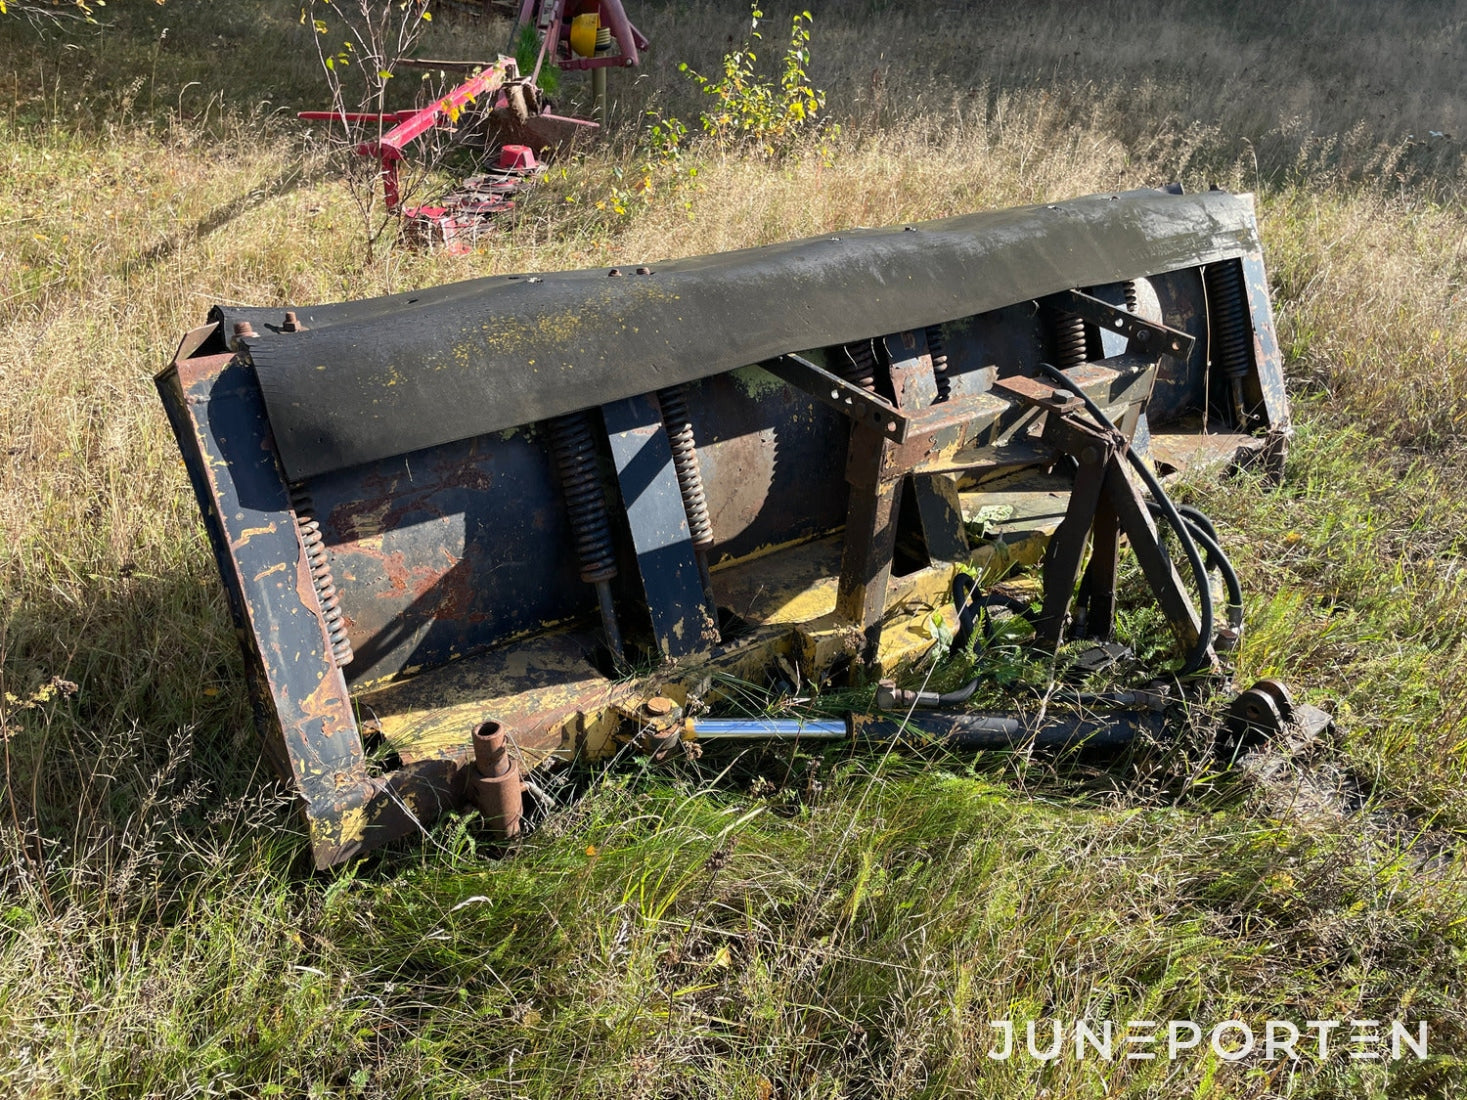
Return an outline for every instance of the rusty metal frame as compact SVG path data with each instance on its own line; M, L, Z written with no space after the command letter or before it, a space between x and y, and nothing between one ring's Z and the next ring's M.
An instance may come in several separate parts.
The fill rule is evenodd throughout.
M1041 300L1041 306L1048 306L1080 317L1089 322L1115 332L1141 353L1149 351L1184 359L1190 354L1195 341L1191 335L1163 325L1151 322L1118 306L1074 289Z
M1065 633L1087 545L1091 543L1087 590L1087 618L1091 636L1107 638L1114 618L1116 565L1120 534L1124 532L1148 582L1181 646L1186 649L1197 643L1201 622L1170 556L1166 552L1140 492L1122 461L1127 440L1068 413L1049 419L1044 428L1044 440L1077 460L1077 473L1065 517L1051 539L1045 555L1043 572L1044 594L1042 613L1035 624L1039 637L1058 643Z
M863 424L897 443L905 442L911 426L911 416L878 395L853 384L801 355L790 353L762 363L766 370L858 423Z
M328 461L309 454L310 431L328 429L295 417L295 476L271 419L304 356L359 345L357 327L385 317L399 335L429 331L468 290L423 291L433 314L414 314L416 299L295 309L293 325L260 311L218 309L213 324L189 333L158 382L239 628L265 749L302 801L317 864L325 867L415 831L465 799L473 729L490 716L516 731L508 752L525 768L549 757L603 754L651 692L681 701L716 674L752 679L778 654L820 678L854 657L888 670L926 646L925 616L949 599L954 563L1036 562L1049 546L1046 630L1057 631L1091 539L1084 589L1090 626L1103 630L1113 617L1115 548L1126 533L1166 596L1168 617L1185 638L1186 598L1112 440L1072 417L1076 402L1035 380L1038 299L1006 303L994 290L962 292L980 311L860 338L878 355L872 390L821 366L840 345L786 349L762 365L628 364L610 401L609 370L593 371L595 443L607 498L621 502L610 531L622 565L613 598L666 664L633 678L596 664L595 598L570 563L545 553L568 538L542 418L509 427L479 416L480 435L406 434L400 452L348 446ZM1263 433L1222 436L1208 447L1229 454L1277 449L1288 431L1288 408L1261 260L1246 225L1191 265L1155 276L1165 323L1119 310L1119 283L1062 291L1046 299L1083 317L1108 355L1070 369L1067 376L1140 444L1166 426L1144 416L1157 386L1177 405L1205 373L1200 268L1221 258L1242 264L1253 331L1254 368L1247 381ZM715 500L710 602L657 395L674 382L695 387L696 438ZM1082 474L1055 516L1002 542L969 543L964 513L1000 492L1053 497L1064 475L1046 472L1060 453L1077 457ZM331 623L302 533L301 494L314 493L358 655L345 669L333 657ZM620 279L561 278L565 296L588 292L687 328L684 306L649 279L627 299ZM553 375L543 402L516 398L545 418L563 414L578 374ZM402 763L379 774L363 739L379 731ZM779 495L779 515L747 497L749 484ZM873 239L884 250L938 234ZM637 347L655 349L659 332L642 330ZM898 550L914 522L917 549ZM524 367L504 375L525 391ZM952 357L940 386L936 358Z
M324 867L414 830L462 797L456 762L445 760L404 768L385 778L370 775L346 680L332 659L322 608L308 569L304 549L252 371L227 350L201 354L216 329L213 325L188 332L169 367L158 378L159 391L183 450L186 467L200 508L210 520L206 527L244 647L252 696L266 751L303 802L317 864Z

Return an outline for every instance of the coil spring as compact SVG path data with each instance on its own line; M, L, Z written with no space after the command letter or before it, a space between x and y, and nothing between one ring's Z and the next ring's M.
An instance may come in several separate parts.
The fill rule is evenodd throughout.
M704 547L713 544L712 526L688 407L687 386L679 385L658 391L657 395L671 446L675 470L689 525L691 540L695 546Z
M319 523L315 518L315 509L308 490L304 484L298 483L290 488L291 505L295 513L297 527L321 610L334 661L338 668L350 663L354 656L346 628Z
M1234 418L1240 428L1246 426L1247 414L1243 407L1242 384L1252 366L1251 343L1251 325L1246 305L1241 264L1238 260L1228 260L1207 266L1204 276L1209 305L1211 328L1216 349L1214 359L1231 390Z
M871 339L845 344L844 349L851 361L839 363L841 374L846 380L871 392L876 391L876 375L878 368L877 356Z
M947 378L948 358L944 335L940 324L926 327L925 333L937 388L939 401L948 400L951 381Z
M608 510L596 462L590 418L585 411L554 418L549 424L553 456L561 480L583 581L595 584L618 576Z
M1245 302L1241 265L1236 261L1226 261L1207 266L1205 278L1212 315L1212 329L1216 336L1218 351L1216 359L1223 374L1228 379L1245 377L1251 365L1250 344L1250 329Z
M1079 366L1086 362L1088 356L1086 331L1084 321L1075 315L1056 312L1051 316L1050 333L1053 346L1054 365L1062 370Z
M1137 312L1138 306L1138 297L1136 283L1132 280L1128 280L1123 283L1126 307L1128 311L1133 313Z

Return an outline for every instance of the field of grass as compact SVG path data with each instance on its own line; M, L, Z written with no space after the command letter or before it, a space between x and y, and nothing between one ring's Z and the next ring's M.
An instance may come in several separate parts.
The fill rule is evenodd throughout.
M816 9L811 74L841 130L772 158L692 141L677 172L644 150L645 109L695 120L699 105L678 61L709 73L749 29L739 4L641 1L632 12L655 46L636 81L613 76L617 123L606 146L560 166L491 244L468 258L363 249L359 218L334 161L293 117L326 97L299 5L276 0L111 4L103 26L42 29L0 16L0 1096L557 1097L1447 1097L1467 1095L1467 485L1467 166L1467 20L1457 5L1310 0L1213 6L1169 0L927 6L848 0ZM472 819L446 821L426 840L329 876L312 873L290 802L259 761L236 644L197 511L150 379L211 303L283 304L364 296L484 274L645 260L1168 181L1255 191L1298 426L1283 485L1196 483L1185 490L1216 518L1251 599L1238 679L1276 675L1337 717L1338 735L1315 752L1245 776L1218 773L1188 740L1097 768L1017 755L779 754L587 777L510 860L488 860ZM1426 1020L1429 1060L1223 1060L1204 1045L1172 1061L991 1060L991 1019ZM483 28L442 16L432 52L474 50ZM791 12L772 4L763 50L773 56Z

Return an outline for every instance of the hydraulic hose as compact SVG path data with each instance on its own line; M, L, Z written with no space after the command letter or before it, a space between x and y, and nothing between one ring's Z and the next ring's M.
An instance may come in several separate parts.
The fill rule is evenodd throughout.
M966 650L973 634L982 605L974 599L976 592L975 578L959 571L953 578L953 600L957 615L958 627L953 640L953 648L959 651Z
M980 677L975 677L960 688L944 693L925 691L915 691L897 688L894 681L884 680L879 683L875 698L875 706L881 710L893 710L913 708L935 709L960 706L968 701L976 691Z
M1228 594L1227 614L1229 627L1236 632L1241 633L1244 613L1242 589L1236 571L1230 560L1222 549L1215 530L1208 517L1197 509L1184 505L1177 508L1179 514L1188 525L1190 533L1204 551L1208 568L1215 568L1222 577ZM1161 514L1160 508L1153 502L1148 502L1148 506L1154 514Z
M1047 717L1041 720L1005 713L983 712L940 713L918 711L898 717L876 716L854 716L852 722L855 738L883 743L920 741L923 737L951 749L1000 750L1031 746L1037 749L1114 749L1130 743L1143 731L1155 737L1160 735L1166 720L1161 711L1141 710L1098 716Z
M1027 608L1022 601L1009 597L998 598L991 594L980 600L975 578L959 571L953 578L953 602L957 611L958 627L952 645L954 650L961 651L966 649L975 632L979 632L977 646L981 649L988 641L985 626L992 622L989 610L989 605L998 604L1017 615L1027 615Z
M1192 522L1194 526L1198 526L1210 537L1216 542L1220 542L1216 529L1209 517L1199 509L1193 506L1183 504L1176 506L1178 514Z
M1212 595L1205 564L1188 527L1154 475L1126 440L1123 452L1160 509L1162 515L1175 532L1187 558L1198 588L1200 622L1197 640L1188 653L1180 673L1185 676L1207 665L1212 642L1214 615ZM1080 400L1097 424L1119 435L1115 425L1081 387L1060 370L1047 363L1039 363L1039 369Z

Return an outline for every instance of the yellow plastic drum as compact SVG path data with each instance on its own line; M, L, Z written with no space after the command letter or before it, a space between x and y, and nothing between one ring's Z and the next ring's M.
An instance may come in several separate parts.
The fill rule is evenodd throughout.
M589 57L594 54L599 26L599 14L595 12L576 15L571 22L569 38L572 51L578 56Z

